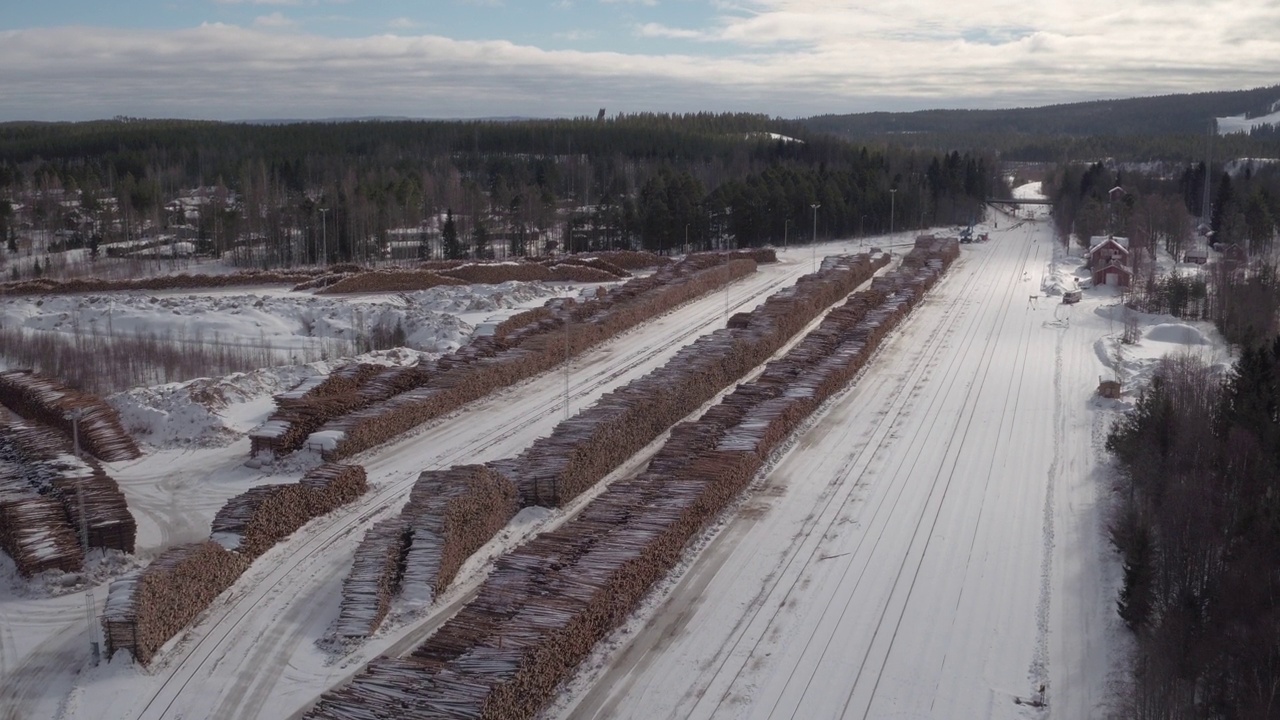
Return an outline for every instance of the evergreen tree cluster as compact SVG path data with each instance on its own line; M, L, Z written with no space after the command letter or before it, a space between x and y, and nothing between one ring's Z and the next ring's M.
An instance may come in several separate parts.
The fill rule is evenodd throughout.
M1123 586L1117 601L1119 612L1136 639L1125 715L1147 718L1275 718L1280 703L1280 495L1280 337L1273 342L1245 350L1228 378L1220 378L1201 361L1190 357L1167 358L1131 412L1113 428L1106 443L1122 469L1118 510L1111 526L1111 539L1123 558Z

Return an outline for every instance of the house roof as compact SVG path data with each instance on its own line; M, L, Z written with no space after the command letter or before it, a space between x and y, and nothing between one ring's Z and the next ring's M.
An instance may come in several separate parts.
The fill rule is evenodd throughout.
M1113 261L1104 266L1093 271L1094 274L1105 272L1109 270L1119 270L1129 275L1133 273L1132 269L1129 267Z
M1129 239L1124 237L1110 236L1095 236L1091 238L1089 254L1092 254L1105 245L1111 244L1123 250L1127 253L1129 250Z

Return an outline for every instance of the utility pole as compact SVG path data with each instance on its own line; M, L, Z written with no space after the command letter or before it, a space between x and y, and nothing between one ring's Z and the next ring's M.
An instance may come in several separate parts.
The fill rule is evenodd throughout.
M80 539L84 555L83 559L86 585L89 560L89 545L88 526L84 494L83 474L76 480L76 496L78 508L80 531ZM85 610L86 628L89 636L91 654L94 665L98 665L100 658L99 644L97 640L95 604L91 586L85 589ZM65 417L72 422L73 434L73 450L76 458L81 459L81 452L79 434L79 425L84 413L83 409L77 408L67 413Z
M813 211L813 271L817 273L816 250L816 240L817 242L816 233L817 228L816 221L816 213L821 204L812 202L811 207Z
M784 252L786 252L789 227L789 218L786 218L784 225Z
M322 222L322 240L321 265L327 265L327 213L330 208L320 208L319 210L321 214Z
M890 188L891 198L891 205L890 244L892 244L892 236L894 232L894 222L895 206L896 188Z
M564 350L565 354L564 369L564 419L569 420L569 398L570 372L569 368L570 356L569 331L569 325L571 318L566 307L566 316L564 330Z

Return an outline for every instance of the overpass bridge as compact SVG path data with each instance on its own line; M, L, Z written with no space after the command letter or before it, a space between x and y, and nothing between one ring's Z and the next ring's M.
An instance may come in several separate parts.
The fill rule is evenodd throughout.
M988 198L984 201L989 204L1024 205L1053 205L1054 201L1047 199L1023 199L1001 198Z

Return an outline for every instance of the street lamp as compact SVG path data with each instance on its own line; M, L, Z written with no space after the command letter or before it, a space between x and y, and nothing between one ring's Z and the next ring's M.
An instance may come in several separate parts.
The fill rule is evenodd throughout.
M784 252L786 252L789 227L789 218L787 218L784 223Z
M811 207L813 211L813 256L814 272L817 272L816 253L816 212L820 205L819 203L812 203Z
M689 250L689 241L688 237L689 229L689 225L687 222L685 228L684 250L684 254L688 256Z
M890 236L890 244L892 244L892 236L894 232L894 215L895 205L894 200L896 196L896 188L890 188L891 198L891 213Z
M80 539L84 556L83 560L85 572L89 572L89 547L88 524L85 503L85 490L82 476L77 478L75 486L80 528ZM85 590L85 614L90 643L91 656L94 664L98 665L100 653L96 630L96 608L92 588ZM79 425L86 413L82 408L75 408L63 416L72 423L73 435L73 453L78 460L81 456Z
M321 264L323 265L327 264L327 213L330 208L320 208L319 211L321 213L322 221L322 245Z

